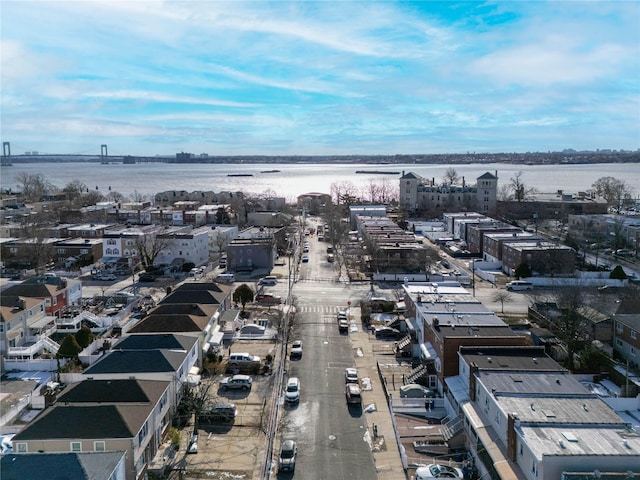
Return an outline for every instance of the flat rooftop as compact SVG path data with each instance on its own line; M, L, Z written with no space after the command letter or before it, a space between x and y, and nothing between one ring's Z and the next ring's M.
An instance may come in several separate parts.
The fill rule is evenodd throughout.
M598 398L572 398L551 396L543 397L536 396L522 397L495 395L496 402L503 412L515 414L522 425L534 425L540 428L544 428L557 426L578 427L582 428L599 426L609 428L614 427L625 428L626 422L619 416L602 400Z
M577 379L566 372L548 372L546 368L553 368L554 361L550 357L547 361L539 360L532 367L531 362L516 362L516 364L507 364L508 371L478 371L478 380L490 391L495 395L503 395L507 396L516 394L540 397L551 395L559 395L576 398L597 398L596 394L589 391ZM497 358L494 363L501 364L501 359ZM531 370L535 368L543 371L533 372ZM527 369L528 371L518 371L518 368ZM560 368L556 363L555 368Z

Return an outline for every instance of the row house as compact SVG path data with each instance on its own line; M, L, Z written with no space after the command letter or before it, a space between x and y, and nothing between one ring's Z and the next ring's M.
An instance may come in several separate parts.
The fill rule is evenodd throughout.
M482 247L483 260L490 261L502 261L503 253L503 245L507 243L517 243L535 241L541 240L541 238L531 233L518 229L514 230L507 230L500 232L490 231L492 232L484 232L483 236L483 249Z
M115 227L115 224L109 223L85 223L81 224L75 224L69 225L66 229L66 237L72 238L95 239L101 239L107 230Z
M182 228L169 228L155 234L156 241L162 248L153 263L157 265L170 265L177 259L182 259L186 262L195 264L197 266L202 265L207 263L209 258L209 236L211 229L208 227L193 228L186 227Z
M81 262L85 264L95 263L102 258L103 250L103 242L102 238L95 238L91 239L78 237L79 238L69 238L63 239L55 243L53 247L52 260L57 267L68 268L76 262Z
M614 410L595 394L585 388L578 380L546 355L542 348L528 347L512 348L464 346L459 351L459 374L447 379L449 396L456 418L448 426L456 431L463 430L466 441L465 446L473 458L480 478L515 478L525 480L536 480L544 478L620 478L634 478L628 472L637 472L640 452L640 438Z
M229 204L235 201L242 201L244 197L243 192L232 192L224 191L220 192L206 191L198 191L188 192L184 190L172 190L158 193L154 196L154 205L161 207L172 207L177 202L194 201L201 205Z
M5 238L0 244L0 251L5 265L14 265L23 268L41 268L45 265L58 268L66 268L75 261L82 260L92 262L101 258L103 253L102 244L102 239L64 238L46 238L42 239L24 238Z
M226 311L230 310L232 298L232 287L215 283L193 282L185 282L167 296L129 331L133 333L177 333L197 338L204 358L211 349L218 350L223 340L220 321Z
M615 323L614 338L614 350L619 357L624 361L628 362L631 368L638 368L640 365L640 300L634 299L622 299L613 317Z
M445 388L444 379L458 373L457 351L461 346L472 345L499 345L520 346L529 345L528 337L516 333L498 317L456 282L424 283L413 282L403 285L407 321L415 328L418 345L418 356L421 360L430 386L435 387L442 393Z
M11 286L3 290L2 294L8 296L25 297L39 299L44 300L45 312L48 316L59 317L64 309L69 306L79 304L82 297L82 286L79 280L63 278L47 274L48 275L28 279L19 284Z
M499 221L492 220L488 221L481 221L477 223L473 223L467 224L465 240L466 241L468 250L473 254L481 254L486 250L485 243L486 236L490 234L509 233L519 233L523 231L517 227L512 226Z
M150 333L148 334L132 334L124 337L82 373L82 380L121 380L133 378L140 380L155 380L169 383L169 406L173 415L183 395L183 387L187 382L187 378L192 368L201 364L201 352L198 339L190 336L180 334Z
M55 317L47 314L45 307L45 300L41 298L33 298L3 293L0 297L0 355L2 359L1 371L5 371L5 363L10 360L23 361L32 359L40 355L45 349L55 354L57 350L57 344L47 339L55 330Z
M148 465L158 451L170 424L170 382L127 378L123 379L87 380L70 385L58 395L54 404L47 409L13 438L13 450L16 455L26 455L32 453L87 453L124 452L124 479L131 480L146 478Z
M279 241L286 233L286 229L282 228L251 227L241 231L226 247L227 259L227 271L232 272L251 271L255 269L263 269L270 271L274 267L277 256L277 246Z
M141 257L138 248L139 244L149 241L153 241L157 233L161 231L161 227L153 225L145 225L143 226L119 226L105 231L103 235L103 257L112 257L128 259L129 266L134 266L141 262Z
M76 480L126 480L125 465L125 451L116 451L114 452L70 453L43 453L7 454L0 457L0 470L6 480L23 479L37 479L45 472L51 478L72 478Z
M502 268L504 272L510 275L514 275L515 270L522 264L527 264L533 272L540 274L561 275L573 274L575 270L576 260L576 252L570 247L553 242L539 241L525 241L510 243L503 243L502 248Z

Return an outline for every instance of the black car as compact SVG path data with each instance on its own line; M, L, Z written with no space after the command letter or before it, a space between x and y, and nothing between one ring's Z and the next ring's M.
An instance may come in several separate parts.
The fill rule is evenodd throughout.
M375 335L377 339L395 340L400 339L402 335L400 331L391 327L381 327L375 330Z

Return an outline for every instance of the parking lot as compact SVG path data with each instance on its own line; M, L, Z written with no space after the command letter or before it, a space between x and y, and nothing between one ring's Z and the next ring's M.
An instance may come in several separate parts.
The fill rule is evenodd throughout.
M265 455L266 441L265 433L272 403L270 400L274 392L275 377L269 374L251 374L252 384L250 390L220 388L220 380L237 372L242 373L251 369L235 369L228 365L229 351L233 354L244 352L261 357L263 365L267 355L272 355L276 361L276 343L272 341L238 341L224 351L223 365L228 367L226 373L204 378L200 388L208 388L208 404L213 405L217 403L232 403L236 406L237 414L233 421L200 422L197 429L198 439L197 454L187 454L194 426L191 422L181 430L181 445L176 464L187 471L181 474L178 469L171 478L240 479L259 478Z

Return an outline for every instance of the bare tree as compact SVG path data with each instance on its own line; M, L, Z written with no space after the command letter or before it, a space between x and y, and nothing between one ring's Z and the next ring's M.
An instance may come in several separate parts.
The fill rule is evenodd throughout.
M145 270L153 266L155 260L162 250L168 247L169 239L158 234L158 232L150 234L143 234L138 236L135 242L141 262Z
M615 208L619 211L624 206L633 202L632 189L623 181L609 176L598 178L592 185L593 190L595 194L605 199L609 207Z
M88 188L85 183L77 179L74 179L65 186L62 191L66 194L67 199L72 203L76 203L82 196L83 194L87 192Z
M497 290L492 297L494 302L500 302L501 304L501 313L504 314L504 303L512 300L511 294L506 290Z
M512 198L518 202L522 202L528 200L532 195L536 193L536 189L534 187L530 187L525 184L522 179L523 172L519 171L515 176L510 179L509 186L512 194Z
M43 195L55 189L55 187L41 174L30 174L26 172L19 172L14 179L21 185L22 195L26 201L35 202L42 200Z
M458 183L460 179L460 178L455 168L451 167L449 167L446 171L443 177L443 183L445 184L454 185Z

